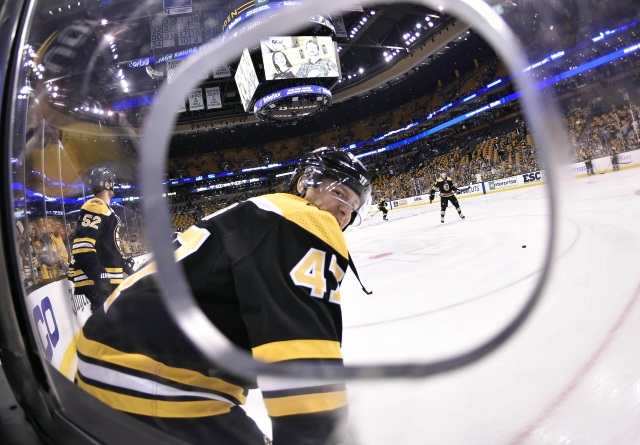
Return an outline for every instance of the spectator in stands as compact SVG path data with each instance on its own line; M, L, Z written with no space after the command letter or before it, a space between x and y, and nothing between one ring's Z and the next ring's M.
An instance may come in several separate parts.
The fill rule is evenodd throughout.
M48 245L43 240L42 233L40 230L38 225L32 224L30 227L30 247L32 254L32 269L35 282L38 283L51 278L50 269L47 265L49 262L49 265L53 264L52 253L46 246Z
M49 230L47 222L44 217L40 217L36 219L36 228L38 236L39 239L43 242L49 242Z
M36 220L36 225L32 226L33 231L32 244L38 263L38 277L39 281L54 278L54 268L63 269L64 260L56 252L52 245L51 232L51 223L46 219L41 217Z
M132 253L131 246L129 242L128 235L126 232L123 232L120 237L121 247L123 254L124 258L128 258L132 257Z
M65 243L61 235L62 231L62 223L59 221L51 221L52 231L50 238L51 247L57 261L54 264L54 277L58 277L66 274L68 269L69 257L69 252Z
M31 279L33 283L39 283L50 278L47 268L43 268L40 262L40 260L42 253L42 239L39 234L36 224L30 224L29 231L29 251L30 259Z
M36 283L34 271L33 266L34 268L32 254L30 234L35 232L32 228L32 224L28 222L28 228L26 231L23 224L20 220L15 223L16 229L16 237L18 241L18 247L21 263L21 276L24 286L27 287L34 285ZM34 259L37 263L37 258Z

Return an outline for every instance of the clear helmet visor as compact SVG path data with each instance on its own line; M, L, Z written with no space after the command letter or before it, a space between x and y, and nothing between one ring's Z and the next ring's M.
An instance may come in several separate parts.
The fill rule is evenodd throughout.
M369 184L363 185L355 178L336 171L324 170L313 168L307 168L302 176L300 183L301 187L305 189L304 197L318 207L331 213L335 216L343 230L350 225L359 226L368 211L371 204L371 188Z

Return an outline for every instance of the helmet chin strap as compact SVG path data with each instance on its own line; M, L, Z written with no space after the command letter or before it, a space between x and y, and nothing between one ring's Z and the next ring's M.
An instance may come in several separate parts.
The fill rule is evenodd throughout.
M344 232L348 227L352 225L355 220L357 216L357 212L356 211L352 211L351 218L349 222L342 230Z
M353 271L354 275L360 284L362 289L365 294L370 295L374 292L367 290L364 286L360 278L350 253L348 255L348 264L351 270ZM351 219L349 223L342 231L344 232L354 221L357 216L357 212L353 211ZM301 193L299 197L305 198L307 187L305 187Z

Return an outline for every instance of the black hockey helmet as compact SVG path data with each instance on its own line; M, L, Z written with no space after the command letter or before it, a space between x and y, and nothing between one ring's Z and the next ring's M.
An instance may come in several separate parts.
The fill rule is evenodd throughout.
M362 218L361 212L368 211L368 207L371 203L371 187L369 173L361 162L352 154L333 147L322 147L304 155L300 161L294 174L289 187L289 193L298 194L297 187L299 179L303 177L302 184L304 188L319 186L324 178L332 178L354 191L359 196L359 207L352 212L351 225L359 214Z
M110 170L104 167L99 167L91 170L87 176L87 180L88 186L92 192L92 193L96 194L104 190L113 190L113 185L109 188L105 187L105 181L115 185L116 179L115 174Z

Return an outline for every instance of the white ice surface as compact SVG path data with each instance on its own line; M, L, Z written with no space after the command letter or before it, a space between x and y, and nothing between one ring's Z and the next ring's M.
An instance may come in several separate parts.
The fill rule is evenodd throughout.
M476 364L433 378L350 382L350 428L353 444L640 444L640 168L572 180L562 186L557 240L552 272L539 305L524 326L505 345ZM350 272L341 288L344 325L343 352L347 364L428 362L468 351L499 331L519 311L539 277L548 235L547 187L543 185L460 200L465 221L450 206L444 224L440 223L438 203L389 213L389 222L382 221L381 212L346 233L347 241L364 285L375 293L367 297ZM258 394L252 393L247 408L265 431L271 430Z

